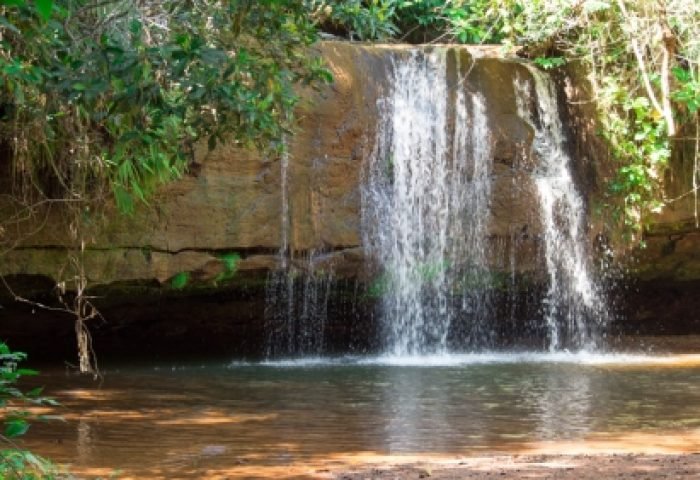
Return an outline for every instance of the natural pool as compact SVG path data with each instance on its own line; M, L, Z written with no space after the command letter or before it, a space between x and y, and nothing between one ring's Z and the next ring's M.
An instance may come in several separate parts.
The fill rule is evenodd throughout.
M608 450L700 451L700 355L504 354L492 353L428 357L311 359L262 363L209 363L107 366L101 383L55 370L45 370L39 380L63 405L58 411L67 421L34 424L25 440L26 446L57 461L71 464L76 474L123 478L277 478L308 474L384 456L471 456L497 452L528 452L546 445L550 452L601 445Z

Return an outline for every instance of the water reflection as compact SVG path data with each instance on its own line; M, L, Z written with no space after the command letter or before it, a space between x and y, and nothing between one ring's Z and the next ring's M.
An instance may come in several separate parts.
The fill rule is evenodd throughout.
M77 440L76 445L77 459L77 463L86 465L90 462L96 440L89 422L83 419L79 419L77 426Z
M589 432L592 420L591 415L591 389L592 375L565 375L560 372L550 371L544 379L538 395L527 397L534 402L537 425L533 436L539 439L546 440L567 439L578 436L582 436Z
M383 365L322 365L277 367L254 365L231 367L214 366L175 369L125 368L106 372L102 388L83 378L47 374L40 379L65 405L60 411L67 423L35 424L27 437L27 446L53 458L102 475L118 469L136 478L213 478L211 471L253 477L255 468L277 469L344 456L372 454L433 454L466 455L487 451L516 451L544 441L567 443L587 440L608 441L635 436L696 435L700 430L700 366L658 368L525 362L430 367L402 367Z
M385 379L383 383L387 387L379 388L381 413L380 417L385 421L384 436L381 442L388 453L399 453L419 449L424 440L431 441L436 448L442 448L442 439L455 436L447 417L448 412L443 407L448 404L447 399L448 391L429 381L424 370L386 369L382 372ZM429 439L432 431L441 431L444 435Z

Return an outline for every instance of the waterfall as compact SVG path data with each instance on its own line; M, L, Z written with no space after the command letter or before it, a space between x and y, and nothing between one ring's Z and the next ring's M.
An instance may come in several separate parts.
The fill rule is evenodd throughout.
M289 269L290 264L289 233L290 228L289 209L289 181L288 177L289 163L289 156L288 145L285 138L284 149L280 157L280 196L281 200L280 217L280 247L278 253L278 267L269 273L266 286L265 320L266 340L266 356L272 356L284 353L291 354L295 351L296 335L294 317L294 280Z
M543 227L544 251L548 281L543 311L548 333L549 350L557 350L563 348L595 348L599 331L605 324L607 317L607 307L600 283L595 278L589 262L589 253L587 249L585 206L573 179L571 168L572 161L565 148L565 137L559 113L554 83L542 72L528 65L532 83L517 77L514 83L518 113L534 129L533 151L540 163L535 174L535 181L540 204L540 216Z
M378 118L372 148L364 159L361 186L362 240L369 268L376 274L367 294L375 297L384 353L397 356L442 354L530 342L536 333L538 343L552 350L595 348L606 319L606 301L589 260L585 205L575 183L553 82L532 66L513 68L502 93L515 99L490 106L469 76L475 62L464 50L441 48L428 49L414 48L392 54L388 86L377 101ZM278 268L269 275L266 293L265 328L268 357L318 355L327 352L325 343L332 275L315 265L325 265L323 251L298 252L291 244L290 157L287 151L280 158L281 229ZM521 158L526 161L495 165L499 120L504 113L523 127ZM503 215L513 201L515 217ZM533 199L523 207L518 195ZM537 260L526 260L539 250Z
M482 340L488 309L488 295L485 287L488 280L486 235L489 213L490 184L489 175L491 152L483 98L475 93L467 94L464 88L450 89L450 80L461 85L460 72L466 67L455 57L457 79L448 79L447 50L440 49L430 52L412 50L408 57L394 59L391 91L379 101L380 120L378 124L374 150L367 160L362 192L363 240L369 258L380 266L380 306L387 351L396 355L443 353L448 351L449 333L454 321L460 317L469 318L468 330L474 342Z
M489 240L493 183L493 146L486 101L466 80L470 67L456 49L416 49L394 56L388 90L378 101L379 116L374 146L366 159L362 189L363 246L378 275L370 290L380 297L378 306L386 353L399 356L447 353L456 350L495 347L500 323L547 333L540 340L552 350L594 348L600 326L605 323L606 303L588 260L585 206L574 182L552 81L540 71L528 67L528 79L517 78L513 81L517 114L534 132L530 153L536 165L522 187L536 190L535 223L541 223L539 264L545 289L540 302L538 318L516 319L516 272L519 241L510 233L508 258L495 259L504 244ZM507 309L497 309L497 298L511 302Z
M280 237L280 247L278 251L278 267L269 274L266 285L265 318L265 328L266 340L265 353L267 357L318 355L324 351L324 338L327 315L327 308L332 282L331 272L322 271L314 268L318 254L314 249L299 259L292 259L292 249L290 245L290 213L289 170L290 156L286 140L285 148L280 158L280 196L281 200Z

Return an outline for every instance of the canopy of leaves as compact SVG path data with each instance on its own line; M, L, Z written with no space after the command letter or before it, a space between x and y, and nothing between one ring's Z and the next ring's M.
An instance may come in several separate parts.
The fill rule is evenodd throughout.
M503 37L501 30L502 26L490 0L306 0L307 7L323 30L353 39L366 40L398 40L419 43L431 42L492 43L500 41Z
M0 0L0 141L9 146L15 177L21 180L26 192L45 198L101 200L113 193L121 209L129 212L135 199L144 199L156 185L178 177L192 160L196 143L205 139L210 148L227 141L263 149L280 148L282 138L293 126L293 109L298 99L292 87L297 83L328 80L329 74L307 49L316 39L316 29L303 4L294 0L234 0L222 2L195 0L126 1L62 0L50 1Z

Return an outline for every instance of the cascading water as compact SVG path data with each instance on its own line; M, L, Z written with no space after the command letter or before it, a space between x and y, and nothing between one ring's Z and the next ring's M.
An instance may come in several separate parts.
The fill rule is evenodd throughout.
M293 352L296 334L293 319L294 283L289 271L289 189L288 183L289 153L285 143L285 147L280 158L280 191L281 201L280 246L278 254L279 263L277 269L270 272L267 282L266 292L265 324L267 337L266 356L272 356L282 351L289 353Z
M533 151L540 163L534 176L540 203L540 215L543 226L544 251L548 280L548 285L543 310L548 332L549 350L557 350L562 348L589 349L596 347L598 331L605 325L608 310L600 285L594 279L586 246L585 219L585 208L572 177L571 167L572 161L565 148L565 138L558 110L555 86L549 77L533 67L528 67L533 83L520 79L515 80L516 101L519 115L532 126L534 132Z
M499 318L492 292L496 289L515 289L516 252L510 251L508 260L497 262L491 257L497 254L489 244L490 205L493 186L493 152L485 99L465 86L469 65L460 65L460 56L442 48L430 51L417 49L394 58L390 91L378 103L380 116L374 148L367 160L362 192L363 240L368 256L382 272L372 290L380 294L380 318L384 327L386 352L392 355L441 354L457 348L491 348L498 322L515 323L516 292L501 295L511 302L510 309L499 311L510 319ZM541 252L546 288L538 321L547 336L545 341L551 351L567 348L584 349L595 347L597 327L604 322L606 307L601 290L595 283L588 261L585 228L585 207L571 176L571 161L565 149L565 139L557 106L554 85L544 74L531 67L531 80L516 79L514 86L518 116L535 131L531 153L537 166L529 179L537 193L541 231ZM493 264L505 262L511 266L507 281L497 282ZM449 68L453 59L457 68ZM513 240L511 250L519 245Z
M316 252L313 251L297 262L292 262L290 243L289 164L290 156L286 147L280 159L281 191L281 232L278 267L269 274L266 287L265 325L266 335L266 357L316 355L323 352L327 309L332 280L332 275L328 272L315 270Z
M400 355L445 353L448 349L448 337L452 324L459 317L470 319L468 329L471 342L483 341L488 305L488 296L483 284L488 282L486 231L489 214L490 183L489 172L491 155L484 100L477 93L467 94L464 88L457 88L454 96L450 95L446 49L429 52L413 50L408 58L395 58L391 91L379 104L380 116L375 147L367 162L362 194L363 240L369 257L380 264L383 271L378 289L381 293L381 314L389 352ZM457 55L455 59L458 84L462 66Z

